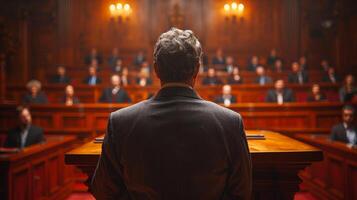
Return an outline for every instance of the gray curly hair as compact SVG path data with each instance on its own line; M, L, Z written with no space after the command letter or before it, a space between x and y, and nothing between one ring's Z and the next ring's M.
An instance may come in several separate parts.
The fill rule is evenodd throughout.
M197 38L191 30L182 30L175 28L171 28L170 30L160 35L156 43L154 50L154 63L157 67L155 70L161 81L168 82L187 82L191 81L198 71L201 62L202 56L202 48L200 43Z

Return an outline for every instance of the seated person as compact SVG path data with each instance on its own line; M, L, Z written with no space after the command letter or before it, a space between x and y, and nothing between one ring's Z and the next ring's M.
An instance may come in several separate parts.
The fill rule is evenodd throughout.
M228 73L232 73L234 66L234 60L232 56L227 56L225 61L226 65L225 63L225 67L224 71Z
M238 84L242 84L243 82L243 78L240 76L239 69L238 67L234 67L232 71L232 74L228 77L227 82L227 83L231 85Z
M101 83L102 82L100 78L97 75L97 70L94 66L90 66L92 67L89 67L88 72L89 70L89 74L83 81L84 84L93 85L93 86Z
M284 70L283 63L281 59L276 59L276 60L273 66L273 71L278 73L282 73Z
M333 67L328 67L327 71L326 69L326 73L323 77L323 81L322 79L323 82L332 83L336 83L340 81L339 77L336 75L335 70Z
M235 96L231 94L231 90L232 90L231 86L227 84L222 87L222 95L219 96L215 98L215 102L217 103L224 104L226 106L228 106L233 103L236 103L237 101Z
M302 71L307 70L308 69L307 60L306 56L301 56L299 59L299 64Z
M330 67L329 63L326 59L322 59L324 60L321 60L320 67L321 65L321 70L325 72L327 72Z
M278 59L276 49L272 49L270 52L269 56L267 58L267 66L271 66L270 67L274 65L277 59Z
M317 84L313 84L312 86L311 93L308 95L307 100L309 102L316 102L327 101L327 99L325 95L320 91L320 86Z
M129 72L128 68L127 67L123 68L123 69L121 73L120 79L121 83L122 86L126 86L130 85Z
M151 68L148 62L146 61L144 61L141 65L141 69L140 67L139 72L142 70L144 70L148 73L150 74L151 72Z
M120 87L120 77L117 75L112 75L111 80L112 87L104 89L100 98L99 101L103 103L127 103L131 102L131 100L127 93L124 89Z
M339 97L341 102L350 102L357 94L357 88L354 84L354 76L351 74L350 74L345 77L344 85L340 88L339 93Z
M119 57L119 52L118 48L113 48L112 53L109 57L108 60L108 64L111 69L115 69L116 63L117 65L117 60L122 58Z
M330 136L331 140L335 141L339 141L347 144L351 146L353 146L357 144L357 131L355 126L354 125L354 119L355 111L353 107L349 105L347 105L343 107L342 112L342 118L343 122L334 126L331 130L331 134Z
M55 76L54 75L50 81L51 83L58 84L68 84L72 81L70 79L66 74L66 70L64 66L58 66L57 69L57 74Z
M252 72L256 71L256 69L259 65L259 60L258 56L252 56L248 63L247 69L248 71L252 71Z
M75 104L79 104L80 102L78 98L74 94L74 89L72 85L67 85L65 89L65 94L63 98L62 99L62 103L63 103L67 106L71 106Z
M139 51L137 55L135 57L133 61L133 63L137 70L140 66L141 66L144 61L146 61L146 58L143 51Z
M100 66L99 68L98 61L95 59L91 60L91 61L89 65L89 67L93 67L98 71L100 71Z
M212 63L215 67L215 65L220 66L218 65L223 66L227 63L224 62L226 61L224 55L223 56L223 52L222 48L218 48L216 52L214 57L212 59Z
M44 92L41 91L41 83L37 80L32 80L28 82L26 86L28 90L28 93L24 95L23 100L22 102L25 104L47 104L48 102L47 96L46 96Z
M118 58L115 63L111 68L112 72L116 73L120 73L124 67L123 64L122 60L119 58Z
M291 83L296 83L301 84L308 83L309 80L308 77L307 73L304 71L302 69L299 64L300 63L294 62L293 62L291 66L292 70L292 71L288 76L288 82Z
M93 60L96 60L100 65L102 62L102 58L99 54L96 48L92 48L90 52L91 53L86 56L85 57L84 62L85 60L85 64L89 65Z
M273 82L271 77L270 77L266 75L265 74L265 70L263 66L258 66L256 69L256 73L258 77L256 78L255 83L260 84L258 85L262 85L271 84Z
M20 106L17 108L17 112L19 119L19 125L15 128L9 131L5 142L4 147L11 148L22 148L30 146L36 144L38 144L44 141L44 138L43 129L34 125L32 125L32 119L31 114L29 109L25 107Z
M209 68L207 74L207 76L203 79L202 84L205 85L214 85L223 84L223 82L216 76L216 72L214 68Z
M286 102L294 102L295 100L294 94L293 94L292 90L285 88L284 83L285 82L281 79L278 79L275 83L275 89L273 89L269 90L266 96L265 101L268 102L282 104Z
M150 74L148 70L145 68L141 68L140 72L139 73L137 78L136 79L136 84L143 87L147 86L152 85L152 79L150 78Z

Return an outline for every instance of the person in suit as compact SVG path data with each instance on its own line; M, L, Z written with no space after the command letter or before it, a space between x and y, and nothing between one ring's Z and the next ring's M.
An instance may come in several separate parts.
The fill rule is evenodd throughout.
M106 88L103 91L101 96L99 100L99 102L104 103L130 103L131 101L130 97L124 89L120 87L120 76L118 75L112 75L111 77L111 81L112 87Z
M116 48L113 48L112 53L109 57L108 60L108 64L111 70L112 69L114 72L115 71L117 70L114 70L113 69L115 69L117 64L117 60L120 59L121 59L119 55L119 51L118 48L114 47Z
M216 72L214 68L209 68L207 74L207 76L202 80L202 84L205 85L216 85L223 84L222 80L216 75Z
M256 69L256 73L258 77L256 78L255 83L259 84L260 85L272 84L273 83L272 78L266 75L265 74L265 70L263 66L258 66Z
M231 74L233 70L234 66L234 60L232 56L227 56L225 62L225 66L223 70L223 71L228 73Z
M322 59L324 60L321 60L320 67L321 70L325 72L327 72L330 67L331 67L329 63L326 59Z
M101 80L97 75L97 69L93 66L92 66L88 68L89 75L83 80L83 83L86 84L94 86L94 85L101 84L102 81Z
M212 59L212 64L215 65L219 65L223 66L227 63L225 63L226 60L224 56L222 48L218 48L216 51L215 55Z
M67 106L71 106L75 104L79 104L80 102L78 98L79 97L76 97L74 93L74 89L72 85L67 85L65 89L65 94L62 99L61 102L65 104Z
M284 83L285 82L281 79L280 79L276 80L274 87L276 88L274 89L269 90L266 96L265 100L266 102L282 104L288 102L294 102L295 100L294 94L293 94L292 90L285 88Z
M309 80L307 72L303 70L302 69L299 64L300 63L294 62L293 62L291 66L292 72L289 73L288 78L288 82L291 83L303 84L308 83Z
M353 100L357 94L357 88L354 83L354 76L351 74L349 74L345 77L344 84L339 90L339 97L341 102L349 102Z
M51 80L50 81L51 83L56 84L69 84L71 81L70 77L66 75L66 68L63 66L61 65L57 67L57 74L53 76Z
M323 76L322 81L328 83L336 83L340 82L340 79L335 72L335 69L332 67L330 67L326 70L326 74Z
M308 70L307 60L306 56L301 56L299 59L299 65L301 69L301 70L306 71L304 70Z
M29 108L20 106L17 108L17 112L19 119L19 125L13 129L10 130L5 141L4 147L9 148L23 148L43 142L44 142L44 138L43 129L39 127L32 124L32 119L31 114Z
M161 35L156 43L154 50L154 69L161 83L161 88L154 97L131 106L111 113L108 120L108 128L102 146L102 153L93 177L90 189L96 199L145 199L196 200L239 199L246 200L251 199L252 183L252 166L242 118L238 113L211 102L203 100L194 89L195 81L198 73L202 55L201 46L192 31L173 28L171 30Z
M276 60L273 66L273 71L278 73L282 73L284 71L283 62L281 59L276 59Z
M349 146L353 146L357 145L357 131L355 126L354 125L354 120L355 110L351 105L347 105L343 107L342 112L342 123L336 124L331 130L330 139L334 141L337 141L345 143L349 145Z
M90 52L87 56L86 55L84 61L86 65L92 64L90 63L94 61L92 60L96 60L98 64L101 64L102 62L102 58L100 54L98 52L96 48L92 48Z
M228 77L227 82L230 85L242 84L243 83L243 79L240 75L240 72L238 67L233 67L232 74Z
M236 97L231 93L232 89L230 85L227 84L222 87L222 95L216 97L214 101L215 102L221 104L225 104L223 105L228 106L232 104L232 103L236 103L237 101Z
M259 60L258 56L254 56L256 55L252 56L248 63L247 70L250 71L255 72L257 67L259 66Z
M46 94L42 91L41 90L41 82L37 80L32 80L28 82L26 86L28 90L28 91L24 96L22 102L25 104L47 104L48 102L48 100Z
M146 61L146 58L143 51L139 51L137 55L135 57L133 61L133 63L137 70L140 66L141 66L144 61Z
M311 93L308 95L307 100L309 102L320 102L327 101L327 99L324 93L321 92L320 87L318 84L313 84L312 86Z
M129 76L129 69L126 67L124 67L121 73L120 78L120 82L122 86L127 86L131 84L131 82Z
M266 62L267 66L271 67L272 66L273 66L278 58L277 54L276 49L271 49L269 56L267 58L267 64Z
M118 58L115 63L115 65L113 65L111 69L112 71L112 72L116 73L120 73L124 67L123 64L122 59Z
M140 71L137 78L136 79L136 84L142 87L148 86L152 85L152 78L151 80L149 72L144 66Z

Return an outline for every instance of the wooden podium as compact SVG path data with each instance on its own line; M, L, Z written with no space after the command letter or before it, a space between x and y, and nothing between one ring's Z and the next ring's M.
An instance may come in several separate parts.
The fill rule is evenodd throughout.
M299 189L299 185L301 181L298 175L299 171L310 165L314 162L321 161L323 157L322 152L316 148L275 132L265 131L247 131L247 135L252 134L265 134L265 140L248 140L253 166L253 199L293 199L295 194ZM90 180L94 172L98 160L101 153L101 144L90 142L65 154L65 162L69 165L75 165L88 175L88 181Z

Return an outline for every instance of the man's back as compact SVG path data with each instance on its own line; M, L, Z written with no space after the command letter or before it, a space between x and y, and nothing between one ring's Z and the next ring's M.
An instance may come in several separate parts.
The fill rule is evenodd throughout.
M168 87L160 90L158 94L153 98L130 107L112 113L108 125L108 131L103 147L102 155L92 185L93 194L99 199L202 199L206 200L213 199L249 199L251 191L251 163L242 120L239 114L210 102L205 101L199 98L192 89L184 87Z

